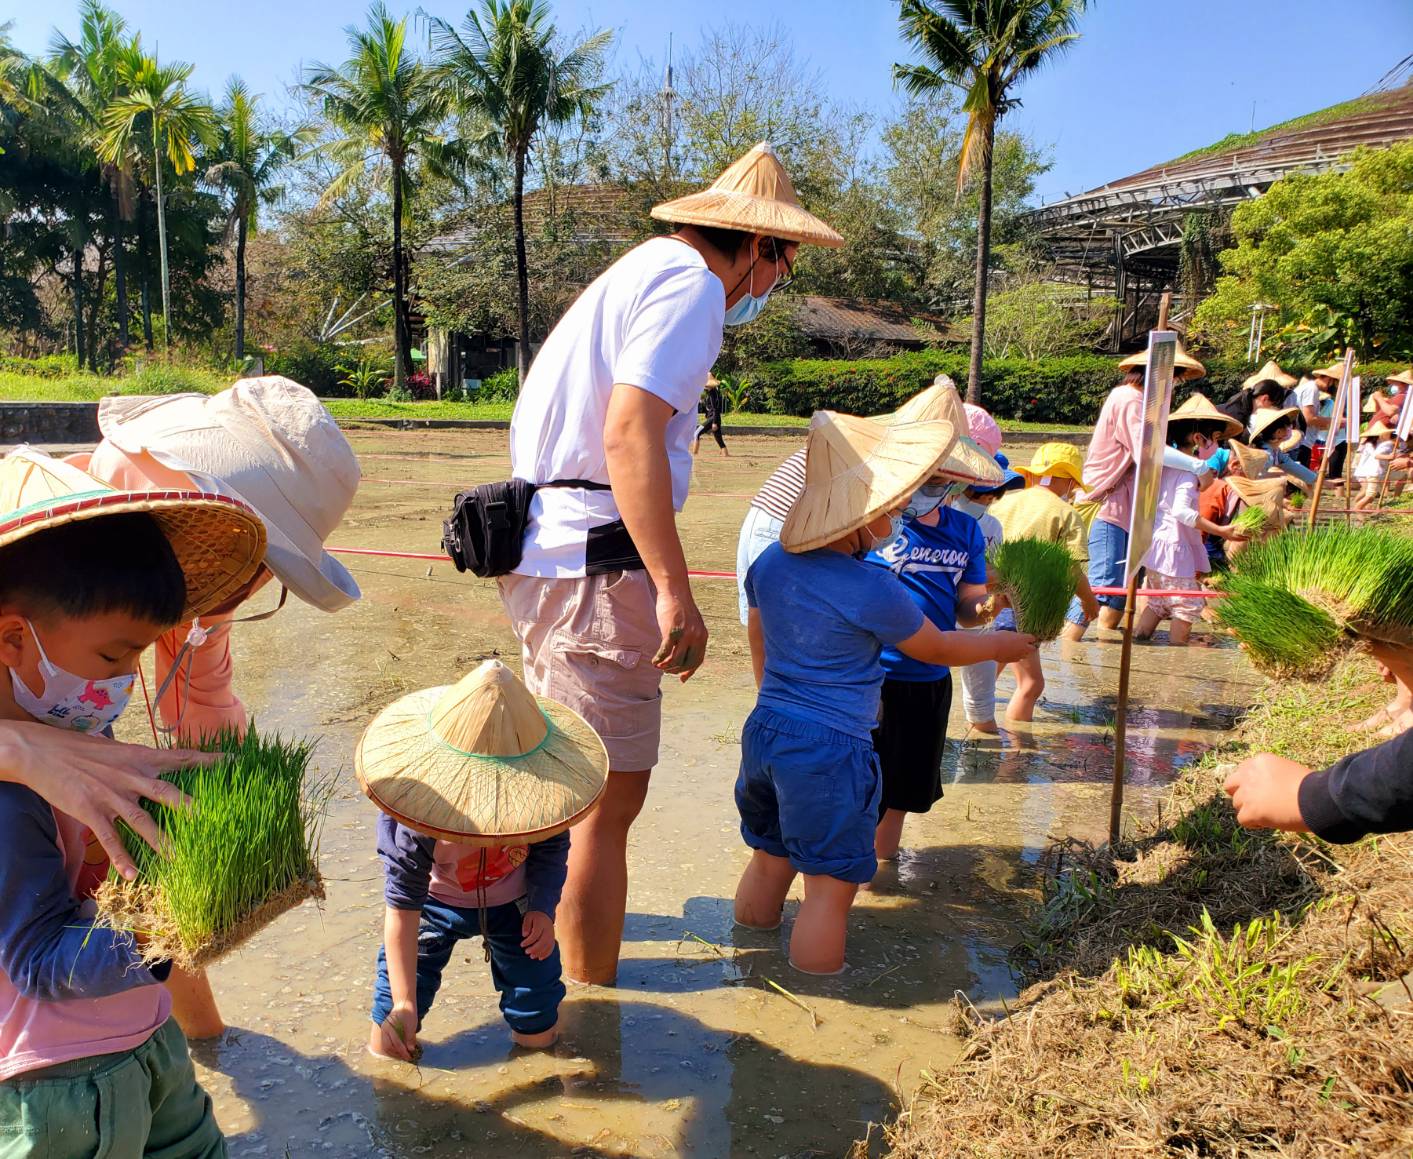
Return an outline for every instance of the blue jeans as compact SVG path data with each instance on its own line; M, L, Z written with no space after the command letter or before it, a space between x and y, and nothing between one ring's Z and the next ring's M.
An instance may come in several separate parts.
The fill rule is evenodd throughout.
M486 941L490 948L492 980L500 996L500 1009L512 1031L528 1035L542 1033L557 1024L557 1010L567 991L561 979L560 953L557 945L547 958L537 961L529 957L521 946L523 913L519 904L514 902L486 908ZM458 942L481 935L478 909L448 906L429 897L421 912L417 949L416 974L418 1029L434 1001L442 980L442 974ZM384 948L380 947L371 1017L375 1025L384 1022L393 1008Z
M1091 587L1122 587L1125 582L1125 571L1129 537L1127 530L1096 517L1091 525L1088 543L1089 558L1088 579ZM1088 623L1083 614L1080 602L1077 597L1071 601L1067 614L1067 621L1082 626ZM1108 607L1122 611L1125 605L1124 596L1101 596L1096 597L1101 607Z
M747 720L742 739L742 757L735 796L746 846L789 861L798 872L861 884L870 881L878 869L873 847L882 787L878 759L871 742L816 723L794 719L758 706Z

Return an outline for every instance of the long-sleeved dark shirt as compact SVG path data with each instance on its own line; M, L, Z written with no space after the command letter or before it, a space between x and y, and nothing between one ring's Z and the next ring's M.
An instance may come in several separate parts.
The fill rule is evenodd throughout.
M443 841L417 833L385 814L378 818L377 849L385 870L385 903L392 909L421 910L430 896L447 905L463 908L500 905L526 898L528 908L554 918L566 877L570 839L567 831L535 844L486 849Z
M1312 773L1301 782L1298 799L1302 819L1314 834L1334 843L1352 843L1371 833L1386 833L1413 830L1413 730L1379 745L1343 758L1328 769Z

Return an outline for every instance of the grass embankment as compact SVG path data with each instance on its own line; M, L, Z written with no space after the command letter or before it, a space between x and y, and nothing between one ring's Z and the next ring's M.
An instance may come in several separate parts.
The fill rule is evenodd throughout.
M958 1061L940 1074L927 1074L919 1097L889 1132L893 1159L935 1156L1281 1155L1286 1157L1413 1154L1413 997L1402 979L1413 967L1413 834L1370 839L1352 846L1331 846L1310 837L1241 830L1222 790L1222 765L1250 751L1273 750L1318 768L1371 741L1344 730L1389 698L1367 658L1351 656L1322 683L1268 687L1240 729L1240 742L1185 773L1158 819L1118 853L1071 843L1053 848L1047 900L1015 962L1033 984L1000 1022L965 1019L970 1039Z

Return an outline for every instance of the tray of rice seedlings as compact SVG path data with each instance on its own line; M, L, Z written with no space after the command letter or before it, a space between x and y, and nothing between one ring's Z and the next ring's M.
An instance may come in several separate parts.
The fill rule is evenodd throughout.
M164 776L190 797L192 804L175 809L144 801L163 834L163 850L156 852L129 830L124 832L124 842L139 869L137 879L129 884L113 873L96 894L100 916L110 926L135 932L148 960L168 959L193 970L227 953L289 909L310 897L324 897L317 861L319 831L333 779L309 773L313 743L259 735L252 728L241 737L226 733L204 747L222 754L212 765L179 770Z
M1315 679L1326 673L1344 651L1362 639L1402 645L1413 644L1413 538L1379 529L1330 526L1307 532L1293 529L1251 546L1237 556L1221 584L1227 595L1214 608L1217 619L1242 641L1256 666L1276 676Z
M1078 565L1065 545L1032 538L1020 538L996 544L987 554L987 562L994 575L996 589L1007 599L1015 613L1017 629L1042 641L1058 638L1078 577Z

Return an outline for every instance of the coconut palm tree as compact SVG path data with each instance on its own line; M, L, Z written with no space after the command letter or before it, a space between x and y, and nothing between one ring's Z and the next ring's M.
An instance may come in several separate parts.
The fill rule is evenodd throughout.
M442 138L441 131L451 107L446 89L407 44L407 18L394 21L380 1L369 9L367 28L346 28L349 58L338 68L316 63L309 69L304 89L318 104L335 133L319 147L339 168L323 194L322 203L332 201L351 188L373 166L387 165L391 197L395 359L394 386L402 389L411 366L407 292L408 266L403 244L405 206L419 160L433 169L455 169L456 153Z
M967 401L978 402L984 334L991 224L993 147L998 121L1021 102L1013 93L1019 82L1078 38L1077 22L1088 0L900 0L901 35L922 55L923 63L894 65L894 80L915 96L951 85L965 92L963 110L969 115L959 165L958 192L980 168L978 239L972 342L967 392Z
M430 21L435 68L453 93L468 143L486 152L497 152L512 164L518 296L517 368L522 384L528 368L530 346L528 276L523 214L525 174L529 156L541 131L588 117L609 86L598 83L611 33L602 30L576 44L560 46L546 0L481 0L480 11L470 10L459 30L437 17Z
M268 126L260 115L259 100L238 76L230 78L223 103L217 111L218 135L212 162L205 171L205 182L223 188L230 197L225 237L235 240L235 299L234 356L237 361L244 359L247 236L257 230L259 206L275 204L285 195L283 187L275 183L280 170L293 159L310 134L303 128L287 132Z
M177 178L195 169L194 145L211 141L215 126L214 112L205 100L185 87L194 66L182 62L162 66L156 58L137 51L120 62L118 75L124 90L108 107L103 116L104 132L98 149L100 160L114 164L130 150L139 131L150 135L155 186L155 198L158 229L164 348L170 347L170 305L165 204L163 190L163 157L169 160Z

